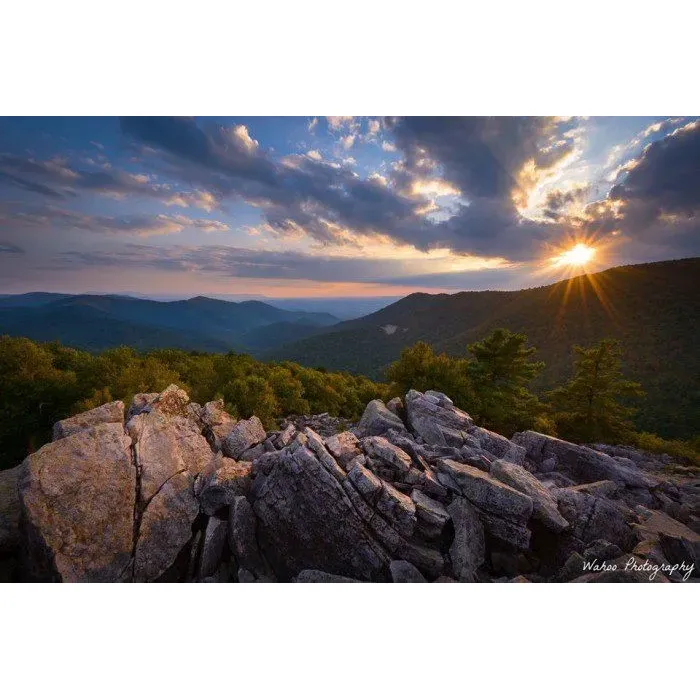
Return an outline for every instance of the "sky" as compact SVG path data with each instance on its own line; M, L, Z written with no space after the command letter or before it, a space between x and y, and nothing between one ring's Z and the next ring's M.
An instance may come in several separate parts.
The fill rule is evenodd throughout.
M539 286L563 277L625 264L700 255L700 119L691 117L342 117L256 117L0 118L0 294L35 291L121 293L160 296L230 295L282 297L400 296L417 291L432 293ZM586 251L582 259L564 255L575 246Z

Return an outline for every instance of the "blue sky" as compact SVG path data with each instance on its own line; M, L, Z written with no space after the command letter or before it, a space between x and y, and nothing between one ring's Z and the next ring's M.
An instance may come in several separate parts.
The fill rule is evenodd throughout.
M435 292L536 286L570 274L622 264L700 255L700 123L695 117L568 117L403 117L0 118L0 291L131 292L156 295L395 296L417 291ZM562 254L577 244L590 251L585 268L560 264Z

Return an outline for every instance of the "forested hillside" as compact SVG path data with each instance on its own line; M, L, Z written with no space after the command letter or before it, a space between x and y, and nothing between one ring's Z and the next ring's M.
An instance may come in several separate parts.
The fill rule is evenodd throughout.
M499 327L524 333L537 349L535 359L545 361L544 369L534 382L535 388L550 389L565 379L573 361L572 345L588 346L604 338L619 339L623 353L623 368L627 377L642 384L648 395L637 416L638 427L672 437L689 437L700 432L700 312L700 258L621 267L543 287L512 292L465 292L449 295L413 294L370 316L340 324L323 333L268 353L269 359L288 359L309 365L361 373L379 380L390 362L398 358L401 349L423 340L431 344L435 350L459 357L465 356L467 346Z

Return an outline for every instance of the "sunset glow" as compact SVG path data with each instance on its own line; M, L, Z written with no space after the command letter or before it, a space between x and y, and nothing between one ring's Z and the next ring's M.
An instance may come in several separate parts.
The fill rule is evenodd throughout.
M557 267L583 267L593 259L596 253L596 249L584 243L578 243L571 248L561 253L553 259L553 265Z

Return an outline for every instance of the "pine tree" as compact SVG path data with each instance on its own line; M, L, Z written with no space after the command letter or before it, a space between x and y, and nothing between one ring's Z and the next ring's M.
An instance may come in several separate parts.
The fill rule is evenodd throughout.
M617 442L628 440L633 436L634 428L630 419L636 411L619 401L644 396L641 385L624 379L621 369L621 350L616 340L605 339L588 348L575 346L574 374L569 383L549 393L554 411L554 418L559 432L563 437L582 442L606 441Z
M544 366L543 362L532 362L530 358L536 352L536 348L527 346L527 338L524 334L514 333L506 329L496 329L482 341L469 345L468 349L475 359L466 366L476 397L476 405L473 410L478 421L490 429L506 434L532 427L537 417L545 409L538 399L528 388L530 382L537 376Z

